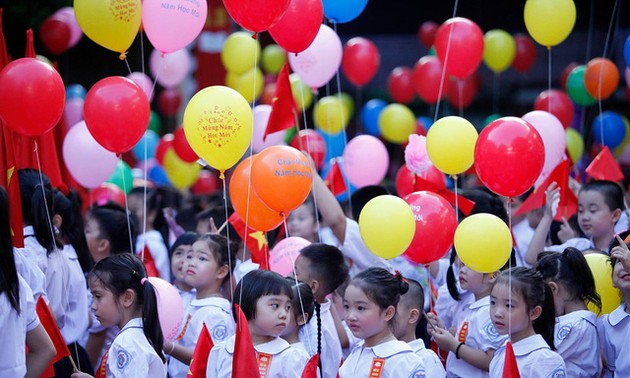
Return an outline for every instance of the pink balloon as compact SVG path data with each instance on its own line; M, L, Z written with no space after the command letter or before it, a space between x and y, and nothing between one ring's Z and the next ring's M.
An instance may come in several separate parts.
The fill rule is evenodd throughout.
M378 138L368 135L360 135L349 141L343 153L344 171L351 184L358 188L370 185L375 185L380 183L386 175L389 165L389 156L386 147Z
M64 139L62 149L62 153L64 161L68 169L71 174L79 184L87 188L96 188L104 182L111 176L115 169L118 159L115 153L111 152L100 145L93 137L90 133L84 121L80 121L69 130Z
M173 88L178 86L190 72L190 53L185 49L166 54L162 54L157 50L153 50L150 57L149 66L152 76L156 79L159 84L165 88Z
M145 33L152 44L156 49L163 53L169 53L182 49L192 42L200 33L205 23L207 16L207 2L204 0L144 0L142 4L142 22Z
M343 50L341 42L337 34L329 27L325 25L321 25L318 33L311 45L299 54L289 54L288 60L292 69L300 78L305 84L313 88L320 88L333 78L339 68L342 58Z
M564 128L561 122L551 113L544 111L536 110L528 113L520 118L528 122L537 130L541 137L544 145L545 153L545 158L543 168L541 173L534 185L537 187L545 180L557 165L564 159L566 144L566 138Z
M147 97L148 101L151 102L153 98L153 82L149 76L141 72L133 72L125 76L131 80L135 83L140 87Z
M83 113L84 99L79 97L75 97L77 98L72 98L66 101L64 109L63 117L66 125L68 129L74 126L79 122L83 120Z
M259 105L253 108L253 135L251 145L253 152L257 153L268 147L276 145L285 144L284 142L286 130L273 133L268 135L265 141L263 141L263 136L266 129L271 111L271 105Z
M295 260L299 254L300 250L312 243L300 237L287 237L276 244L270 252L269 261L270 269L284 276L292 275Z
M164 342L169 342L174 340L180 332L180 328L182 324L184 313L182 300L177 289L172 285L163 279L156 277L149 277L148 280L153 286L156 294L159 320L164 339Z
M77 45L83 35L83 32L80 27L76 19L73 7L63 7L54 13L52 17L57 17L64 21L64 22L68 27L70 31L70 39L67 48L71 48Z

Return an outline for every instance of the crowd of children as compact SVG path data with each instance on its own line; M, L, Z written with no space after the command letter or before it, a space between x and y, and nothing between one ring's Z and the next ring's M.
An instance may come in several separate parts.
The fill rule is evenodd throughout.
M33 169L18 171L24 230L24 248L13 247L7 193L0 187L0 318L4 328L0 338L8 347L0 358L0 376L41 377L55 356L55 347L40 321L34 305L41 297L47 304L71 355L53 363L56 377L187 377L200 335L206 328L214 346L207 354L206 377L231 377L241 327L247 327L261 377L301 377L312 355L318 354L318 377L499 377L514 363L522 377L630 377L630 252L626 238L627 221L623 190L613 181L591 181L578 192L577 228L562 222L560 241L549 243L559 190L555 183L546 190L547 204L535 214L517 220L512 230L516 246L504 268L491 273L478 273L460 261L455 250L426 267L402 257L388 261L371 254L361 239L358 223L347 214L319 176L315 175L311 197L287 217L286 236L299 236L312 243L298 251L292 272L287 278L252 261L249 248L229 222L222 199L193 202L188 207L168 188L136 188L129 193L128 211L114 203L94 204L82 213L78 195L53 189L46 177ZM184 310L178 337L166 340L160 325L157 294L149 276L157 276L172 283L180 295ZM612 283L620 292L619 308L601 315L602 303L585 252L605 254L611 263ZM493 213L510 225L505 201L482 188L465 189L462 194L476 203L471 213ZM269 233L270 246L280 237Z

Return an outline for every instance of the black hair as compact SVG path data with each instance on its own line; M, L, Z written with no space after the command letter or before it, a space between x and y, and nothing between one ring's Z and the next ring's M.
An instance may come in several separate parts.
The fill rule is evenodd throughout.
M554 330L556 319L554 300L551 288L546 282L541 274L534 269L522 267L516 267L502 272L495 282L495 285L499 284L508 285L511 277L511 287L512 293L520 295L524 300L528 312L538 306L542 309L540 316L533 321L533 325L534 331L542 336L552 350L555 350L554 339Z
M179 236L171 246L168 252L169 260L171 259L174 252L176 248L182 245L192 245L195 241L199 239L200 235L194 232L185 232L185 233Z
M552 252L544 252L539 255L536 270L547 280L551 280L561 282L569 293L571 300L578 298L583 301L592 303L601 311L602 302L600 296L596 291L594 278L589 266L582 252L577 249L572 247L568 247L562 253Z
M84 225L81 210L81 201L76 191L70 190L67 196L58 190L54 190L54 214L62 217L62 223L60 229L61 234L65 241L73 247L77 254L78 260L83 272L87 273L92 269L94 262L90 253L84 231Z
M624 194L622 189L619 185L614 182L606 180L595 180L588 183L581 187L580 193L587 191L596 191L601 193L608 208L612 211L619 209L623 211L625 209L624 200Z
M609 246L608 252L606 255L610 256L609 262L611 265L611 274L615 275L614 274L614 268L617 263L619 259L611 256L610 255L613 248L620 246L619 242L618 242L616 237L614 238L613 238ZM630 247L630 244L626 241L630 236L630 230L626 231L624 231L618 234L618 236L623 240L626 245L626 246Z
M321 330L321 306L315 299L312 291L309 285L302 281L296 281L296 279L292 277L286 277L286 279L292 287L293 293L293 298L291 304L293 314L295 318L300 315L307 314L308 318L305 323L306 324L310 322L313 316L313 313L316 312L317 322L317 353L321 353L321 341L322 337ZM320 358L318 365L321 372L321 360Z
M236 253L229 253L227 237L217 234L203 234L195 242L201 241L207 244L216 262L218 267L224 266L228 266L229 270L231 274L235 266L236 258ZM225 276L223 282L229 280L230 274Z
M146 269L139 257L129 253L120 254L109 256L96 263L89 276L90 282L97 280L101 282L103 286L112 292L116 298L117 298L127 290L132 289L136 296L136 304L142 306L143 332L159 357L165 362L166 360L162 351L164 340L159 320L157 297L154 287L147 278L147 274Z
M352 214L355 219L359 219L359 216L363 208L369 201L378 196L390 194L388 190L384 187L379 185L368 185L358 189L351 195L350 200L350 205L352 209Z
M0 294L6 292L8 301L18 314L21 312L19 297L19 282L17 270L15 264L10 222L9 209L10 204L7 193L3 187L0 187Z
M300 255L308 259L310 272L320 283L326 295L332 292L347 279L349 269L342 253L338 248L327 244L319 243L313 243L301 249Z
M421 311L425 310L424 309L424 290L420 283L415 280L411 279L405 278L406 282L408 283L409 289L405 294L401 296L400 302L407 308L416 308Z
M255 319L256 315L256 304L261 297L268 295L286 295L293 301L293 291L288 281L278 273L266 270L253 270L245 275L236 286L233 297L233 315L236 322L238 317L234 305L239 304L247 320Z
M396 276L385 269L377 267L373 267L365 270L356 275L351 281L350 285L357 287L365 293L367 297L376 303L382 311L391 306L396 308L401 296L409 291L409 285L398 272ZM393 325L393 317L390 321L390 326Z
M164 216L163 209L166 207L178 208L181 201L178 195L168 188L164 187L155 187L147 190L145 203L146 205L146 212L155 211L155 217L153 221L152 228L160 233L164 241L168 241L169 231L168 224ZM130 191L129 196L140 196L144 199L145 187L135 187ZM137 224L143 226L143 219L136 219Z
M135 240L137 235L136 226L132 219L128 217L124 209L113 203L108 203L104 205L91 207L88 211L87 216L93 219L98 223L100 230L100 237L108 240L110 245L110 254L129 253L127 252L135 253L129 248L135 248ZM131 229L132 241L129 240L129 228Z

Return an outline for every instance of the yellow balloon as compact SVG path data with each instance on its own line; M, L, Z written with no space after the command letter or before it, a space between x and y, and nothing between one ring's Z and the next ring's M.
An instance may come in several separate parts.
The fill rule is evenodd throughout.
M614 151L614 155L617 157L621 156L627 145L630 140L630 122L627 117L622 115L621 117L625 125L626 131L624 138L620 145L615 148Z
M279 73L283 66L287 61L286 51L279 46L275 44L271 44L263 48L261 62L263 70L268 73L275 75Z
M478 213L465 218L457 227L454 237L454 244L458 255L464 264L472 270L483 273L490 273L500 270L507 262L510 256L513 244L510 231L506 223L496 216L488 213Z
M462 173L472 166L474 159L474 150L478 135L477 131L471 123L462 117L453 116L449 116L440 119L435 122L428 131L426 139L427 151L430 159L439 170L447 174L452 175Z
M573 164L580 160L583 155L585 147L583 139L580 133L576 130L572 128L568 128L565 130L566 140L566 146L569 153L569 156Z
M291 73L289 77L291 83L292 91L293 96L299 112L309 108L312 104L313 100L313 93L311 88L306 85L302 82L297 74Z
M261 95L264 85L264 77L261 70L257 67L256 67L240 75L238 75L228 72L226 76L226 85L240 93L250 104Z
M494 29L485 33L484 38L484 44L483 61L490 69L496 73L502 72L511 66L512 63L516 54L516 45L512 36L504 30Z
M612 267L608 256L597 253L592 253L585 255L585 257L593 275L595 282L596 292L600 295L602 302L602 311L598 315L608 314L617 308L621 303L622 296L620 291L613 286L612 277ZM588 304L588 308L597 314L598 312L597 308L589 302Z
M191 187L197 180L199 171L201 170L201 166L197 163L188 163L180 159L176 152L171 147L165 154L163 160L163 168L171 184L178 189L185 189Z
M378 123L381 134L384 139L392 143L401 144L408 141L409 136L415 132L416 126L416 119L412 111L405 105L395 103L386 106L379 115Z
M573 0L527 0L524 7L524 20L527 29L532 38L542 45L548 47L554 46L564 41L571 32L575 24L576 18L576 8Z
M317 102L313 111L314 123L318 127L324 132L330 135L335 135L345 129L349 121L349 115L345 109L344 109L342 101L335 95L323 97Z
M236 32L229 35L224 44L223 49L221 52L221 59L224 66L228 72L238 75L243 74L254 68L260 59L261 55L261 47L257 40L253 39L249 33L245 32Z
M365 205L360 214L359 219L360 234L367 248L375 255L385 259L390 259L399 256L407 249L411 242L415 233L415 217L409 205L399 197L391 195L382 195L372 199Z
M253 126L253 119L252 110L248 102L236 90L223 86L211 86L201 90L194 95L187 105L184 114L183 125L186 138L194 152L212 167L220 171L222 179L224 172L239 161L249 146L251 141Z
M133 42L138 32L141 22L141 17L142 11L141 0L118 0L114 2L110 1L80 0L74 0L74 7L75 16L80 27L85 34L92 40L98 44L108 49L121 53L120 58L124 59L125 53Z

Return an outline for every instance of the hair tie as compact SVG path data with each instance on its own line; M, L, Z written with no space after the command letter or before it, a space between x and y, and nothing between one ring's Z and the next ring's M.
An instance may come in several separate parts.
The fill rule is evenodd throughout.
M142 278L140 281L141 285L144 285L145 283L148 279L145 277L146 278Z
M408 283L407 279L404 277L402 275L399 270L395 270L394 276L400 281L402 281Z

